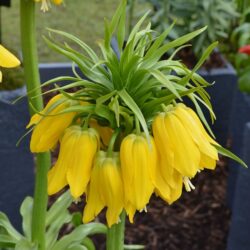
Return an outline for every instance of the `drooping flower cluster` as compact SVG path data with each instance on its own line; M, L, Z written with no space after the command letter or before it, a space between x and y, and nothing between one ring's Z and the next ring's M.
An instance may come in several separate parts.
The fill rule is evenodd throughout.
M70 191L75 200L79 199L81 195L86 194L87 200L83 215L83 221L86 223L94 219L104 207L107 207L106 217L109 227L118 222L120 213L125 209L132 223L135 212L145 210L153 193L159 196L169 204L177 200L182 192L183 182L187 191L191 190L193 186L190 180L200 171L205 168L214 169L218 158L218 152L214 146L218 145L207 133L195 112L183 104L165 107L165 111L156 115L152 123L152 135L148 138L145 133L137 132L126 134L120 132L120 137L114 137L117 144L121 143L117 147L117 151L113 153L113 146L107 150L105 144L100 142L104 136L106 144L113 143L113 130L100 126L96 120L92 120L81 122L77 119L77 112L64 112L68 107L78 105L89 105L86 103L82 103L68 99L60 94L50 100L50 101L42 112L33 116L28 126L35 125L31 139L30 147L32 152L42 152L53 149L59 141L60 149L58 160L48 173L48 194L53 195L69 184Z
M168 43L164 42L172 27L168 28L165 32L155 38L150 24L143 25L147 13L136 24L130 34L126 35L126 0L122 0L111 22L106 22L104 40L99 42L101 53L100 57L85 43L78 38L65 32L50 29L50 37L44 39L50 47L73 61L73 76L62 76L50 80L42 85L56 84L52 91L58 90L62 93L51 99L44 110L32 117L28 127L34 124L30 147L32 152L41 152L52 150L59 142L60 150L58 160L48 173L48 193L52 195L68 185L72 196L77 200L84 194L86 195L86 205L83 212L83 222L86 223L94 219L106 207L107 225L111 226L119 221L119 215L124 209L132 222L136 211L144 211L154 193L170 204L177 200L182 193L183 185L188 192L194 188L190 180L205 168L214 169L218 158L218 152L235 159L243 165L241 160L216 143L205 130L200 119L211 134L210 129L202 112L201 104L207 108L213 120L215 118L208 94L204 88L211 85L196 72L218 43L211 44L192 71L179 61L174 60L175 53L191 39L203 32L205 28L190 33ZM184 95L191 100L200 116L182 103ZM53 34L63 37L67 42L54 42ZM111 46L111 40L116 34L117 40L116 51ZM171 51L172 55L166 60L160 59ZM58 86L57 82L64 82L63 86ZM73 49L72 42L79 50Z
M20 65L20 61L11 53L1 45L0 46L0 67L9 68L11 68L16 67ZM0 82L2 82L2 73L0 70Z
M36 2L41 2L41 10L45 12L48 11L51 3L51 1L54 3L52 4L59 5L63 3L63 0L34 0Z

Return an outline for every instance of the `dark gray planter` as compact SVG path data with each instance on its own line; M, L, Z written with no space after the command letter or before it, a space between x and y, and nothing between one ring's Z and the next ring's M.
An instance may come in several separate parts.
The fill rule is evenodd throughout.
M213 86L206 88L207 92L211 95L211 101L215 114L217 118L213 125L210 121L209 123L215 135L217 140L221 145L226 146L229 135L229 127L231 118L231 114L233 106L233 101L235 94L237 90L237 77L234 68L227 62L225 62L225 68L213 69L209 71L204 70L200 70L199 73L202 77L210 83L215 82ZM204 111L209 122L210 120L208 112L205 108Z
M11 102L21 95L25 94L25 89L23 88L13 91L4 91L0 92L0 160L0 172L1 170L0 179L0 211L2 211L8 215L11 221L16 227L20 228L21 222L21 218L19 214L19 207L25 196L32 195L33 191L34 175L33 158L29 151L29 138L26 137L18 147L16 145L17 141L26 131L25 127L29 119L27 99L24 99L14 106Z
M238 89L235 94L235 97L233 102L233 106L230 124L230 135L232 146L232 151L240 157L243 157L243 153L242 149L243 147L244 129L245 125L250 119L250 95L241 93ZM235 186L237 179L238 172L241 167L238 163L234 161L229 161L229 168L228 189L228 193L227 197L230 208L232 208L234 198Z
M39 69L40 73L41 83L43 83L56 77L61 76L73 76L72 67L72 63L42 63L40 64L39 65Z
M18 140L26 131L25 127L30 119L29 116L27 99L25 98L20 101L16 104L12 106L11 102L19 96L25 95L26 91L24 88L13 91L4 91L0 92L0 153L0 168L1 172L0 177L0 211L1 211L7 214L11 221L17 228L21 229L21 218L19 212L20 205L26 195L33 195L34 181L34 164L33 157L29 150L29 143L30 137L27 135L17 148L16 144ZM54 63L52 64L41 64L40 67L41 81L44 82L52 78L63 75L73 75L70 63Z
M250 201L249 197L250 183L250 169L240 168L238 170L238 176L235 187L235 196L233 202L232 217L230 230L228 238L227 250L250 250L250 212ZM250 122L245 127L242 155L246 163L250 166Z

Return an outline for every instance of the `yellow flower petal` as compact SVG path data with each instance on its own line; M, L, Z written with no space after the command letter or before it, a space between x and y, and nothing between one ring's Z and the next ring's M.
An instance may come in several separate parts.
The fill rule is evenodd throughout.
M83 222L85 223L90 221L94 219L99 213L103 207L107 207L106 217L108 226L110 227L114 224L119 223L119 217L121 213L124 206L124 197L123 186L121 176L121 172L119 164L119 154L114 153L112 157L108 157L106 153L100 150L96 156L96 158L92 172L91 176L90 185L87 197L88 197L86 206L85 207L83 215Z
M88 183L90 179L91 170L94 158L95 155L98 149L98 141L99 139L97 134L94 129L89 129L85 131L82 131L82 128L78 126L73 126L68 129L75 129L75 131L72 135L72 140L75 136L75 143L73 149L73 153L72 151L70 159L68 162L67 181L70 187L70 191L72 195L75 199L79 198L85 191Z
M175 117L172 113L167 113L165 117L165 125L167 129L170 142L172 146L174 154L174 168L182 174L183 176L192 177L196 174L199 168L200 156L200 152L197 146L193 141L191 137L187 132L186 129L179 120L179 119Z
M31 152L44 152L49 150L53 148L56 144L62 135L64 131L71 123L76 113L72 112L60 114L58 114L68 107L75 104L75 102L67 99L64 97L59 95L53 98L52 98L51 102L48 103L45 108L41 113L46 115L40 118L39 114L34 115L31 119L30 123L26 126L28 127L36 123L36 125L32 133L30 147Z
M20 61L11 53L1 45L0 46L0 66L2 67L9 68L16 67L20 65Z
M148 203L151 196L153 192L154 188L152 177L152 171L150 168L156 166L151 166L152 160L152 153L149 145L147 140L144 136L140 136L132 134L126 137L122 142L121 147L121 163L123 180L124 184L125 198L126 203L131 203L138 211L143 210Z

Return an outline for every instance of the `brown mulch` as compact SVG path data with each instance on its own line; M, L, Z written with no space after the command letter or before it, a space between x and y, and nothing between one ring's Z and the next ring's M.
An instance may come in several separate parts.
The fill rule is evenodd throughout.
M197 59L195 55L190 47L185 47L187 48L184 48L177 53L177 59L180 59L184 65L185 64L189 69L193 69L197 62ZM224 61L220 53L216 52L213 52L210 56L205 62L202 66L202 68L208 71L217 68L223 68L226 66Z

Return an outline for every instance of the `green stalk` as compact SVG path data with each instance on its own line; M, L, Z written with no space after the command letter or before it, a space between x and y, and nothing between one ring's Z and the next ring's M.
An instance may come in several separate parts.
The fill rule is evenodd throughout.
M120 220L121 220L118 224L114 224L111 228L108 228L107 234L107 238L106 249L109 250L124 250L124 242L125 224L125 220L126 216L125 211L123 211L120 216Z
M35 114L31 107L32 106L37 110L41 110L43 107L43 101L41 95L40 81L38 65L38 61L36 39L35 5L35 2L32 0L20 0L20 14L21 36L22 50L24 69L26 83L27 87L28 95L28 99L31 104L33 104L29 106L30 114L31 115ZM45 220L47 205L48 196L47 195L47 174L50 164L50 153L40 153L36 155L36 173L35 184L34 199L32 219L32 241L38 243L38 250L45 250ZM35 91L29 92L34 89ZM37 96L34 99L33 96Z

